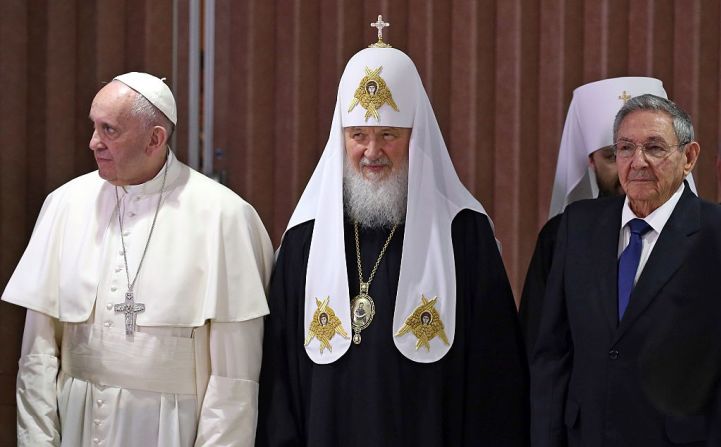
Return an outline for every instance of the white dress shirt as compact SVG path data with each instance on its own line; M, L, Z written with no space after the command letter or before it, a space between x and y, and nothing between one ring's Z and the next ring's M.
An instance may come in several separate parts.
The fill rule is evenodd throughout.
M683 181L673 195L663 204L644 218L639 218L646 221L652 228L642 238L642 249L638 267L634 281L635 286L665 225L670 217L682 194L685 187ZM630 230L627 225L629 221L639 217L631 210L628 196L626 196L622 212L618 251L619 258L626 247L629 243L630 237Z

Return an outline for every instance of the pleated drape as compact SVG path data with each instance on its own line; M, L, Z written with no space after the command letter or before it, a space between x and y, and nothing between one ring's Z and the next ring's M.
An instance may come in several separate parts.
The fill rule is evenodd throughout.
M694 173L701 196L712 201L720 198L713 165L720 138L721 100L721 3L711 0L215 0L214 126L201 134L213 136L215 169L228 185L257 208L276 245L290 215L320 155L327 138L339 78L347 58L374 40L375 30L368 25L380 14L392 25L385 31L387 42L408 53L418 66L460 178L487 208L503 246L503 258L517 297L539 229L546 219L559 140L572 90L581 84L609 77L635 75L661 78L670 97L691 113L703 152ZM175 151L187 161L188 77L188 34L189 0L0 0L0 287L5 284L25 247L45 194L71 178L95 168L87 146L91 131L87 116L92 98L103 82L124 71L143 70L166 76L174 87L180 108ZM0 445L12 445L14 438L14 385L24 311L0 303L0 333L5 339L0 366ZM173 13L177 18L177 41L173 42Z

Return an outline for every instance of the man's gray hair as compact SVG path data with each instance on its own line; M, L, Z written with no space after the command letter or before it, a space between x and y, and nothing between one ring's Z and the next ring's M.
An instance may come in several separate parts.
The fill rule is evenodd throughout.
M636 111L654 111L665 112L671 117L675 134L679 144L683 144L688 143L694 140L694 131L690 116L673 102L667 99L650 94L644 94L633 98L626 102L617 114L615 118L613 129L613 138L615 142L618 136L618 131L622 122L626 116ZM684 148L681 145L679 149Z
M136 92L135 93L136 95L129 112L132 116L141 120L148 129L155 126L162 126L166 131L167 137L167 141L169 141L173 133L174 127L170 120L155 106L142 95Z

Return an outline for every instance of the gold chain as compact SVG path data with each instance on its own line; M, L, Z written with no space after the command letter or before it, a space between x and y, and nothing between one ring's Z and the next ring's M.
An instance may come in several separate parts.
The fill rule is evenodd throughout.
M366 284L369 289L370 284L374 277L378 267L385 252L394 234L398 225L396 223L392 228L392 229L388 238L385 243L373 268L368 280ZM360 253L359 240L358 223L354 221L355 239L358 271L359 275L359 280L361 284L363 284L362 273L361 257Z

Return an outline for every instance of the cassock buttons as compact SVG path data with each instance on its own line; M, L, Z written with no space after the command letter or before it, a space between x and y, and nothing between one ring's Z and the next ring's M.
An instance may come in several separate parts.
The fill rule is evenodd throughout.
M134 212L130 212L128 213L129 217L133 218L131 217L135 217L136 214Z
M618 359L620 355L618 350L611 350L610 349L609 354L610 359L614 360Z
M108 303L106 306L107 311L108 310L112 310L113 309L113 305L112 303Z
M104 326L108 328L112 326L112 322L108 321L107 320L104 324Z
M111 286L110 290L112 291L110 292L114 292L117 291L117 287L115 286Z
M98 399L96 402L96 403L98 407L102 407L104 403L105 402L101 399Z

